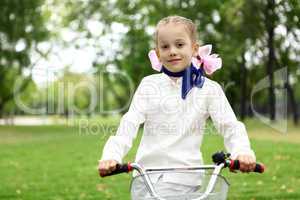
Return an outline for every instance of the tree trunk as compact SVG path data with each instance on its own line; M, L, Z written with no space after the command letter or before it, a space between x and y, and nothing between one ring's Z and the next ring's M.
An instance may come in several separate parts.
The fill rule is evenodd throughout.
M287 90L288 95L290 102L292 112L293 116L293 121L296 126L298 123L298 118L299 118L298 114L297 103L295 97L294 92L289 82L289 77L290 75L288 65L287 68L287 77L286 81L285 86Z
M244 51L242 54L242 63L240 64L241 78L240 82L241 84L241 88L240 86L241 91L240 106L241 106L240 109L241 120L244 120L247 114L246 111L247 102L246 104L247 98L246 99L247 79L247 70L245 64Z
M298 123L299 118L297 104L294 93L293 89L290 84L289 79L290 78L289 63L288 57L289 53L289 48L282 54L283 56L283 63L286 63L286 73L287 71L286 81L284 84L284 88L286 88L291 107L291 111L293 116L293 121L296 126ZM277 59L275 59L275 63L278 69L280 66L280 65Z
M293 117L294 124L297 125L298 123L298 117L299 119L298 115L297 106L295 99L293 90L288 81L287 81L285 85L285 86L287 89L287 91L291 105L292 109Z
M275 119L275 103L274 84L274 80L273 73L274 69L273 69L275 57L274 48L274 27L275 29L274 18L274 10L275 4L274 0L268 0L266 12L266 25L268 36L268 48L269 52L268 55L267 68L267 72L269 79L270 83L269 92L269 106L270 118L273 122Z
M3 110L4 108L4 104L0 103L0 118L3 118L4 116Z

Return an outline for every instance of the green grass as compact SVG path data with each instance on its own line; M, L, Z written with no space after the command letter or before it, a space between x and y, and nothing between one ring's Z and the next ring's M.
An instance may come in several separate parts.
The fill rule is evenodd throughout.
M97 127L91 127L90 132L84 132L80 129L75 127L53 126L22 127L18 126L13 127L5 126L0 127L0 199L7 200L14 199L31 200L48 199L59 200L68 199L73 200L82 199L105 200L112 199L129 200L130 175L125 174L102 179L98 177L96 168L103 146L109 135L104 133L109 130L113 131L116 127L116 122L110 122L101 128ZM249 122L249 133L252 145L256 152L257 159L265 163L268 169L265 174L243 174L239 173L235 174L226 172L224 174L229 180L231 184L229 199L247 200L276 199L300 199L300 141L295 141L300 135L295 133L290 136L276 136L268 127L257 126L257 124ZM223 149L221 137L209 133L204 139L202 149L206 161L210 163L210 155L217 150ZM136 139L134 146L124 161L133 160L138 142ZM296 132L300 128L294 127L291 132ZM259 136L258 132L262 133L263 137ZM284 137L285 139L275 139L279 137Z

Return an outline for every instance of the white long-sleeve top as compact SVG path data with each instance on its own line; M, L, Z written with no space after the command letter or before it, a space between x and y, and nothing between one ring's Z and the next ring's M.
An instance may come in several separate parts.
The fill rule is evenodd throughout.
M134 95L128 112L123 116L115 136L110 136L104 147L101 160L113 159L122 163L122 158L127 154L137 133L140 124L144 123L144 131L137 153L135 161L146 168L162 166L180 166L199 165L203 163L202 156L200 149L204 133L206 119L210 116L218 131L224 138L224 143L226 150L232 154L232 158L236 158L238 154L248 154L254 156L254 152L251 150L246 130L244 124L238 121L220 85L216 82L206 78L202 88L193 87L187 96L185 100L181 98L181 86L182 78L179 78L175 81L165 74L161 73L148 76L143 78Z

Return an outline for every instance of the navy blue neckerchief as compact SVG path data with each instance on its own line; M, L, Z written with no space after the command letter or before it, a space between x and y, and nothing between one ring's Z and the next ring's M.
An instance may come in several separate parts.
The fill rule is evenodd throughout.
M204 83L205 79L203 71L203 68L201 67L197 69L192 63L191 65L184 70L179 72L172 72L168 70L163 66L161 70L161 71L171 77L182 77L182 99L185 99L190 90L195 86L201 89Z

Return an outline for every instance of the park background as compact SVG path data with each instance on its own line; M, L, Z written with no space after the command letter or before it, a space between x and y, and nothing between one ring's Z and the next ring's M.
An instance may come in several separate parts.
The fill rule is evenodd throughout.
M300 173L300 126L298 121L300 108L300 64L300 2L296 0L170 0L166 1L148 0L0 0L0 7L0 176L0 199L58 199L129 199L130 175L126 174L102 179L98 177L96 167L106 140L116 131L120 118L127 110L134 90L144 76L155 73L150 66L147 54L154 47L153 36L155 24L163 17L170 15L179 15L192 19L198 26L200 45L213 44L213 52L217 52L223 61L223 67L210 77L221 84L238 118L245 123L258 161L264 162L267 167L265 174L240 174L224 173L231 182L229 199L299 199ZM205 162L210 163L210 155L217 150L224 149L221 137L217 134L212 124L208 123L203 145L201 149L205 154ZM132 161L142 133L142 126L133 147L124 161Z

